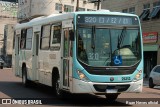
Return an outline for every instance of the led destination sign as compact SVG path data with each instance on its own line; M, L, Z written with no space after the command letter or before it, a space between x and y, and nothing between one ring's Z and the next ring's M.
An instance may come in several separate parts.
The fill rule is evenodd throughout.
M98 16L100 15L78 15L77 20L78 20L78 24L101 24L116 25L138 25L138 19L135 17L120 16L116 16L104 15L106 16L102 15Z

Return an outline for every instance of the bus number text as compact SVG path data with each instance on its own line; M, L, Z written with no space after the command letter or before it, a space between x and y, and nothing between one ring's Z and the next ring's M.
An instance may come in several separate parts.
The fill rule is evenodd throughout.
M99 54L97 53L89 53L89 59L94 60L99 60Z
M88 23L96 23L96 17L85 17L85 22Z

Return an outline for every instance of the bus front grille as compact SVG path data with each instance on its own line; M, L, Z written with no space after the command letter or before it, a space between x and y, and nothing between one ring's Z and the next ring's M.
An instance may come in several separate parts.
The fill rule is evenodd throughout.
M93 85L96 91L101 92L105 92L107 88L108 89L117 89L119 91L117 92L122 92L127 90L130 86L129 84L125 85L99 85L95 84Z

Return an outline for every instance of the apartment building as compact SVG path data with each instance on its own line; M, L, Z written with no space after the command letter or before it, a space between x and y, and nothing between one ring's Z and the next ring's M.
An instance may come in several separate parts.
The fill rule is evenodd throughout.
M143 37L144 55L144 71L145 77L148 77L150 73L151 70L155 65L160 64L160 0L102 0L102 6L101 4L102 9L108 9L111 11L115 11L122 12L126 13L137 14L141 20L142 29L143 33Z
M43 16L47 16L47 15L67 12L72 12L76 10L77 4L77 0L18 0L19 5L18 14L18 20L20 23L28 21L36 17ZM79 0L78 5L79 3L79 7L78 10L81 11L92 11L97 10L97 4L98 4L97 2L93 3L89 2L93 0Z

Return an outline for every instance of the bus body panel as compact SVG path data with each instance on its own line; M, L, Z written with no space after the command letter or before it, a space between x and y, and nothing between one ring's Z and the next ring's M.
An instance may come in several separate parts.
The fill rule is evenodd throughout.
M138 81L134 82L120 83L103 83L89 82L85 82L77 79L73 79L73 85L74 85L73 89L73 93L83 93L98 94L107 94L107 90L107 86L118 87L114 89L117 89L117 92L115 93L129 92L138 93L142 92L143 81L142 79ZM125 88L126 85L129 85L129 87ZM108 93L112 93L113 92L108 92ZM97 85L97 88L94 88L96 87ZM122 89L124 91L121 91ZM124 90L123 88L124 86ZM120 91L118 91L119 89ZM95 87L94 86L95 84Z

